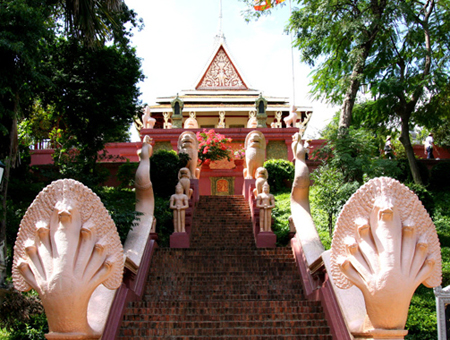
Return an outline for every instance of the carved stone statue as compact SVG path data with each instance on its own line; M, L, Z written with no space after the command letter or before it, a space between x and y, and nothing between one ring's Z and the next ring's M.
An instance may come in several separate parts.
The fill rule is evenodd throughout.
M190 186L190 180L191 176L190 171L188 168L181 168L178 173L178 178L179 182L182 186L183 190L183 193L188 196L188 199L190 199L192 195L193 191L193 190Z
M92 339L99 338L101 334L96 334L88 323L87 314L88 303L94 290L101 284L110 289L116 289L121 285L124 261L122 246L114 223L98 197L88 188L79 182L69 179L62 179L54 182L41 191L27 211L21 222L14 249L13 278L15 288L20 291L36 290L41 298L47 316L50 332L45 336L49 339Z
M143 127L144 128L148 128L153 129L156 122L156 119L152 118L151 116L150 107L148 106L147 105L144 109L144 113L142 117Z
M410 301L415 290L421 283L428 287L437 287L441 281L441 259L439 242L434 224L416 195L401 183L391 178L381 177L369 181L354 194L344 207L337 221L331 249L331 265L334 282L340 288L345 289L355 285L362 291L365 301L368 317L374 329L400 330L405 327Z
M282 112L281 111L277 111L275 114L275 118L273 122L271 124L271 128L281 128L282 126L281 120L282 116Z
M225 119L225 113L224 111L220 111L219 114L219 121L217 127L218 128L226 128Z
M247 167L244 169L243 174L245 179L251 179L255 178L255 173L257 168L262 167L265 159L266 143L264 135L259 131L255 130L248 133L245 140L245 145L246 153L245 151L246 159L246 163Z
M271 210L275 207L275 203L274 196L269 193L269 186L267 182L264 182L263 187L263 192L259 194L256 199L256 205L260 210L259 218L260 220L260 228L261 232L267 232L271 231Z
M169 121L171 114L170 112L163 112L164 123L163 124L163 129L172 129L172 123L170 122Z
M283 119L285 123L287 128L292 126L294 128L297 121L298 115L297 117L296 108L293 106L292 106L290 111L292 112L288 116Z
M255 180L255 188L253 192L255 196L255 198L260 194L263 192L263 186L265 182L266 184L268 177L268 170L263 167L258 167L255 173L256 182Z
M153 153L153 149L151 145L151 139L149 136L145 136L143 142L142 148L138 151L138 155L140 159L140 163L136 172L135 182L136 192L136 210L146 215L153 216L154 210L154 198L153 189L150 177L150 158Z
M303 196L309 196L309 188L310 184L309 171L307 164L306 166L305 158L306 150L303 146L300 133L295 133L292 137L293 142L292 143L292 149L295 159L295 173L293 185L293 188L298 188L304 190Z
M249 114L249 119L247 123L247 128L256 128L257 126L257 124L256 111L250 111Z
M176 186L176 193L170 197L170 207L173 211L173 218L174 228L175 232L185 232L185 211L189 206L188 200L188 196L183 193L183 188L180 182Z
M135 189L136 201L135 210L141 214L136 217L134 226L129 232L124 245L124 249L126 257L126 266L129 268L138 268L147 242L148 235L155 232L154 227L155 220L154 217L154 208L155 204L153 188L150 176L150 158L153 154L153 150L151 144L151 138L148 136L144 136L142 148L137 152L140 159L139 165L136 172L135 181Z
M190 112L189 114L189 118L186 119L184 123L184 128L187 129L198 129L199 127L198 123L196 119L196 115L195 112Z
M198 160L198 141L195 134L190 131L185 131L180 134L178 141L178 153L186 153L191 157L186 166L190 170L191 178L195 179L199 177L200 170L197 168Z

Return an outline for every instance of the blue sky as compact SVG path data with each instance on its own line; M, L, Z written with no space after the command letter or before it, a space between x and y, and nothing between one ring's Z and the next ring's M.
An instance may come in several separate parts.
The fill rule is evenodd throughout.
M134 34L133 43L137 50L137 54L142 60L142 66L146 79L140 85L143 103L154 104L156 97L174 95L182 90L193 89L195 83L198 79L213 51L215 35L218 31L219 15L219 0L168 0L160 1L126 0L127 5L135 10L144 21L145 26L143 30ZM258 20L247 23L242 15L245 5L237 0L223 0L222 27L230 51L245 79L252 87L262 91L263 95L274 96L292 97L292 75L290 37L283 32L289 17L289 6L286 0L287 5ZM319 132L339 108L332 108L322 103L312 100L309 95L308 76L311 71L308 67L300 62L298 53L294 49L295 87L295 105L313 106L314 113L306 133L307 137L317 137Z

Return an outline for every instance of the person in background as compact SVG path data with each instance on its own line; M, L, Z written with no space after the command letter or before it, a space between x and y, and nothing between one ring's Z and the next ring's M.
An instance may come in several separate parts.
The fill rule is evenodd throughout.
M427 154L427 159L433 159L435 158L433 154L434 144L433 133L428 133L430 134L426 137L424 147L424 153Z
M384 150L386 158L391 159L395 159L393 146L391 140L391 136L387 136L386 142L384 148Z

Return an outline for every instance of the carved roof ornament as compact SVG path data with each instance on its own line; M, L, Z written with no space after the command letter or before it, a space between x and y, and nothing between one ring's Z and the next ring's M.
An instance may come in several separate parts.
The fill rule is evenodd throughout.
M417 196L408 188L394 179L382 177L370 180L355 193L344 206L337 220L331 250L331 258L332 276L337 287L344 289L356 285L363 293L369 319L375 329L403 329L405 325L410 301L415 290L421 283L428 287L437 287L441 281L441 258L439 242L434 224Z
M230 89L239 90L247 90L248 88L230 58L222 44L218 50L209 66L207 70L196 87L196 90Z
M15 288L21 291L28 291L33 288L38 292L45 308L51 336L57 339L61 334L72 333L85 334L89 339L100 337L91 328L87 320L87 308L91 295L98 285L102 284L109 289L117 289L122 282L123 264L123 249L114 223L97 195L81 183L70 179L63 179L52 183L40 192L28 209L21 222L14 249L13 270L13 279Z

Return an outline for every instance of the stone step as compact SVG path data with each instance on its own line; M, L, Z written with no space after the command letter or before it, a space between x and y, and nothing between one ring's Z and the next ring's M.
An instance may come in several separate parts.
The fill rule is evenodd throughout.
M332 340L320 303L305 300L300 276L291 248L256 249L248 204L242 197L201 196L196 208L191 235L191 247L187 249L157 249L153 256L147 283L142 301L131 302L127 308L118 339L123 340L163 339L253 339L287 339Z

